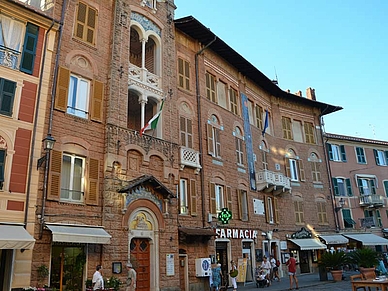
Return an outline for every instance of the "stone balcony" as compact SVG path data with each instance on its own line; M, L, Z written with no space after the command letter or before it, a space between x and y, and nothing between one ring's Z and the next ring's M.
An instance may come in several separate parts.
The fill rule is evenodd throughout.
M194 168L195 175L196 174L198 174L202 167L201 168L199 156L199 152L194 150L193 149L181 146L180 149L180 169L183 170L185 166L189 167Z
M23 3L26 7L42 12L47 15L52 16L53 12L53 8L55 5L56 0L12 0L15 2Z
M274 195L278 195L285 192L291 192L291 183L290 178L286 177L286 176L279 172L274 172L267 170L260 170L256 175L256 182L257 190L260 191L269 192L273 192Z
M129 67L128 72L129 74L128 79L129 77L128 83L131 84L129 85L134 84L140 87L144 87L144 85L157 91L161 91L162 89L161 79L160 76L154 75L156 74L150 73L147 69L143 68L140 68L135 65L129 63Z
M15 70L19 70L21 55L22 54L18 51L16 51L0 45L0 66L2 66L10 68Z
M381 195L374 194L370 195L364 195L360 196L359 205L362 207L381 207L385 205L385 201L383 196Z

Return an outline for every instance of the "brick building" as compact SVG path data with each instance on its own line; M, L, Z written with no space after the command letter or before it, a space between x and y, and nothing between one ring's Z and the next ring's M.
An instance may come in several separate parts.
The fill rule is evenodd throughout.
M0 1L0 8L0 290L10 290L10 288L25 287L30 285L32 253L35 241L33 237L34 232L36 199L39 194L38 187L39 172L36 168L36 162L41 156L45 110L49 94L48 86L51 70L52 53L53 43L47 42L55 36L58 26L52 19L52 15L49 6L37 7L33 5L27 5L18 1Z
M330 133L326 133L325 136L328 158L330 162L330 170L333 187L333 202L336 215L336 224L339 232L343 234L349 241L347 247L349 249L360 248L364 246L377 248L376 250L386 252L386 247L388 244L386 237L386 228L388 224L388 214L386 209L388 192L388 175L387 171L388 159L388 143L385 141L374 140L351 136L347 136Z

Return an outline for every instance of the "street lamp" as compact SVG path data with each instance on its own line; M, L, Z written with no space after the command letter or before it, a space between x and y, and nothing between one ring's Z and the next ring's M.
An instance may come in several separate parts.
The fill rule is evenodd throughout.
M345 201L344 198L340 198L338 202L338 206L334 208L335 212L337 212L341 210L344 206L345 205Z
M52 150L56 141L51 135L52 134L49 134L42 140L45 152L45 155L38 159L37 164L37 169L42 166L43 162L47 159L48 152Z

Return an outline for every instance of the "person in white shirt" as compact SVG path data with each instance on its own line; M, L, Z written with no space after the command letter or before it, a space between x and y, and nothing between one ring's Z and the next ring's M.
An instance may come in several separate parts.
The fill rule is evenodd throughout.
M268 261L266 255L265 257L264 255L263 260L261 264L261 268L263 271L264 276L265 274L266 279L270 281L270 273L272 268L271 267L271 263Z
M102 266L97 264L95 274L94 272L92 282L93 286L93 290L103 290L104 288L104 281L102 275Z

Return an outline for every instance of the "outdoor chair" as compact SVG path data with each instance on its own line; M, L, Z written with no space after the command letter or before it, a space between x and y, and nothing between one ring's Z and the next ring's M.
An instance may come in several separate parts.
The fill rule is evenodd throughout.
M358 274L354 275L351 275L350 278L351 282L362 280L363 280L363 278L362 274ZM362 290L366 291L366 287L357 287L356 290L362 289Z

